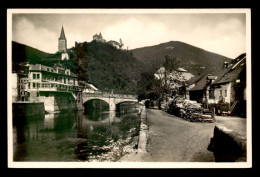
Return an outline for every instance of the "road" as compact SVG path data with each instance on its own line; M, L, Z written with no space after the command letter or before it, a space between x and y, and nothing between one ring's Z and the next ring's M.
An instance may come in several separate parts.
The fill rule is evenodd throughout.
M157 109L146 109L147 113L148 123L149 127L148 136L148 140L147 149L148 153L142 157L142 161L149 162L215 162L214 158L213 153L207 150L208 145L213 134L215 123L199 123L189 122L180 118Z

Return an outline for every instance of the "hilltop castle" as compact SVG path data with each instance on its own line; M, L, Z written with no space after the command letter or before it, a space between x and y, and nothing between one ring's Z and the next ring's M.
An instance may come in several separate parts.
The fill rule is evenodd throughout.
M58 51L61 52L62 52L61 59L64 60L64 59L68 60L69 58L68 54L67 53L67 38L66 40L64 29L62 25L61 33L60 36L58 40Z
M106 41L103 37L101 33L101 31L99 34L95 34L93 37L93 41L94 40L98 42L106 42Z

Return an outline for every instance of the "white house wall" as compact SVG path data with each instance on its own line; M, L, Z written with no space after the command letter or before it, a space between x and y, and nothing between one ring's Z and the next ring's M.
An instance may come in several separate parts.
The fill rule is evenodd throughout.
M222 90L222 97L224 98L224 102L226 103L230 103L232 102L231 97L232 97L231 94L232 94L231 89L231 83L226 83L228 84L224 84L219 87L221 88L215 88L214 93L215 98L214 99L217 104L220 100L219 97L220 99L220 90ZM227 94L225 97L225 90L227 90Z

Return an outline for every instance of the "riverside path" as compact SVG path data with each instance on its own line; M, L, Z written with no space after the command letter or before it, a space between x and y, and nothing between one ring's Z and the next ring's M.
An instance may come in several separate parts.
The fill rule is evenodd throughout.
M148 126L149 126L148 134L147 153L142 154L138 154L124 158L122 161L149 162L213 162L215 161L213 153L207 150L210 140L213 136L213 134L215 123L209 123L189 122L183 119L167 113L163 111L156 109L146 109L147 115Z
M147 109L147 113L149 128L149 142L147 146L148 155L143 159L146 161L155 161L178 162L215 162L213 153L207 150L207 148L210 142L210 138L212 138L215 124L213 123L209 123L189 122L173 115L171 115L163 111L155 109Z

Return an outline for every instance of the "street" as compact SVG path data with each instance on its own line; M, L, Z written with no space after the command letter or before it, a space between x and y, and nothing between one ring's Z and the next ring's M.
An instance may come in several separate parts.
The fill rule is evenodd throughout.
M180 118L157 109L146 109L147 113L148 123L149 128L147 150L147 154L142 157L142 161L151 162L215 162L214 158L213 153L207 150L208 145L213 134L215 123L201 123L189 122Z

